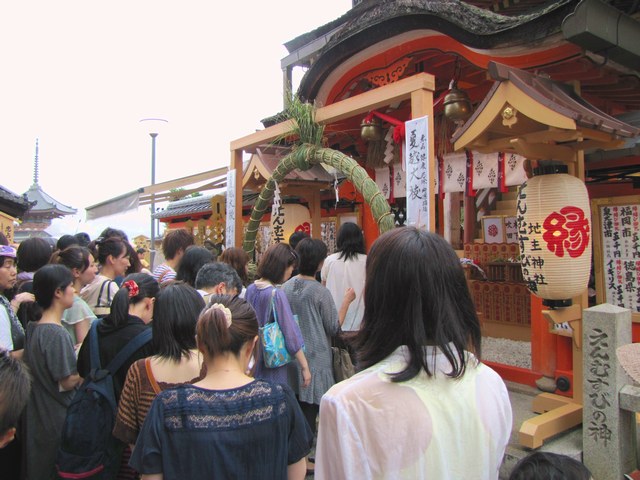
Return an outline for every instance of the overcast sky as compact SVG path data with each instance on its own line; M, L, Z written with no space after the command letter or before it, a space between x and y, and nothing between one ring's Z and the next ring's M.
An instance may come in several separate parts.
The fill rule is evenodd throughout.
M131 235L148 232L144 212L85 225L83 208L150 183L150 138L140 118L159 117L169 121L157 139L156 182L160 182L227 165L229 161L229 142L263 127L259 120L282 110L282 74L279 61L288 54L283 43L339 17L351 8L352 0L299 0L214 2L210 0L114 0L106 3L90 0L24 1L4 2L0 10L0 146L0 184L16 193L24 193L32 183L35 139L40 139L40 184L45 191L61 202L79 209L80 218L69 219L56 229L96 230L106 224L123 224Z

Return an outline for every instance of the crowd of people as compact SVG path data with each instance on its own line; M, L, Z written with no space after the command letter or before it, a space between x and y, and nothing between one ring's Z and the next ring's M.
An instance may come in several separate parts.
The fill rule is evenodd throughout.
M5 479L47 480L56 478L171 479L215 478L262 479L302 479L311 474L319 479L448 478L496 479L512 429L512 412L507 390L501 378L481 361L480 325L458 258L448 243L437 235L406 226L380 235L367 255L361 229L351 222L339 227L336 252L329 255L324 242L296 233L288 243L274 243L263 252L253 279L249 272L249 258L242 248L226 248L219 257L196 244L188 230L170 230L161 241L165 261L153 268L120 229L108 229L91 242L86 234L62 236L53 252L48 243L34 237L21 243L17 250L0 237L0 471ZM115 466L83 475L66 471L60 452L69 448L71 401L87 388L87 382L99 382L108 374L115 411L110 439L117 445ZM336 384L331 348L337 341L348 348L358 373ZM266 327L275 322L288 362L275 366L266 363ZM539 463L522 464L518 479L537 478L526 474Z

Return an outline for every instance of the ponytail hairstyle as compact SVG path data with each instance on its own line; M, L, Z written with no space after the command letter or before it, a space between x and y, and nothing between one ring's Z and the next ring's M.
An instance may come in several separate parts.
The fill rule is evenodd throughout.
M73 277L70 270L66 267L62 265L57 265L47 264L39 269L34 275L33 282L33 292L38 306L43 310L50 308L53 303L56 291L60 289L64 290L73 283ZM42 314L35 309L34 313L37 318L31 318L28 320L39 320Z
M88 248L76 245L72 245L62 250L55 251L51 257L50 263L63 265L71 270L77 268L80 272L84 272L89 267L91 263L90 257L91 253Z
M125 326L128 322L128 318L129 306L137 304L146 298L156 298L159 292L159 286L156 280L148 274L140 273L135 273L125 277L121 287L114 296L111 304L110 313L104 321L114 327L119 328Z
M258 334L258 324L255 312L249 303L237 296L221 295L212 295L208 306L200 315L196 328L198 350L210 358L230 352L237 356L244 345L254 339ZM230 324L223 310L215 305L216 304L225 306L231 313L231 320Z
M101 265L105 265L108 257L110 255L117 258L127 251L127 247L125 241L118 237L112 237L106 238L100 237L92 242L94 249L93 247L94 256ZM89 248L91 249L91 244Z

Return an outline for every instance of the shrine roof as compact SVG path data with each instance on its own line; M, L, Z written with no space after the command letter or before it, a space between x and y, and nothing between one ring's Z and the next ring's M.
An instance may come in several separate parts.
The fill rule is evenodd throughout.
M257 152L253 154L249 162L245 167L243 177L243 188L252 183L262 183L266 180L271 177L279 162L286 154L276 153L267 153L257 148ZM284 182L302 182L311 183L332 184L335 178L333 174L328 172L322 165L314 165L309 169L304 171L296 169L288 173L285 178ZM338 172L336 176L340 179L344 176Z
M496 81L482 103L478 106L469 120L453 134L452 139L454 143L463 136L490 103L503 82L509 81L523 93L540 104L557 113L574 121L576 126L587 128L607 133L619 138L631 138L640 134L640 129L608 115L594 107L574 92L569 86L535 74L494 62L490 62L488 69L490 75Z
M211 213L212 208L211 203L211 199L216 195L205 195L196 197L183 199L169 202L165 209L154 214L153 217L157 219L162 219L179 216L199 214L200 213Z
M56 200L42 190L38 183L34 183L25 194L30 202L36 202L34 206L29 210L29 214L33 213L38 214L49 213L61 216L76 214L77 210Z
M2 211L13 217L21 217L29 208L31 204L25 195L19 195L0 185L0 211Z

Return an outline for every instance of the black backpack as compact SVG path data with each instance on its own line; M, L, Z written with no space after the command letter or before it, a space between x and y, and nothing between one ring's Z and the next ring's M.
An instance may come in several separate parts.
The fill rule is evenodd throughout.
M97 320L92 324L89 334L91 371L74 396L68 408L57 456L56 467L60 479L80 479L103 480L115 478L119 469L124 445L112 435L117 409L112 376L136 351L151 340L152 334L150 327L134 337L113 359L105 369L101 368L98 342L97 327L101 320Z

